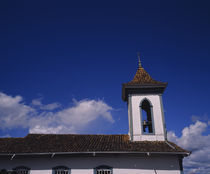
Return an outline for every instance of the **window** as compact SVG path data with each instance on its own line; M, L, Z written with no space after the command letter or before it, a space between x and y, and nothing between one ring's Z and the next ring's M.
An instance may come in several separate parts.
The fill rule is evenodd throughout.
M143 130L143 133L154 133L153 121L152 110L152 106L148 100L146 99L144 99L141 103L140 108L141 112L140 110L141 116L141 122Z
M100 166L95 169L95 174L112 174L112 168L108 166Z
M53 170L53 174L70 174L70 169L68 167L62 166L56 166L58 167L54 167Z
M16 174L29 174L30 172L30 168L24 166L20 166L15 168L12 170L16 172Z

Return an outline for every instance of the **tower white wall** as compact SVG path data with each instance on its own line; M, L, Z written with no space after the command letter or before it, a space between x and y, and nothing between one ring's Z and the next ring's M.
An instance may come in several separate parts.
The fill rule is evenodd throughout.
M136 141L164 141L166 138L164 115L162 103L162 96L157 94L130 94L128 100L129 129L130 136L131 140ZM141 118L141 112L140 105L141 101L145 99L146 98L151 103L152 107L151 106L153 118L154 133L150 134L147 134L143 133L142 129Z

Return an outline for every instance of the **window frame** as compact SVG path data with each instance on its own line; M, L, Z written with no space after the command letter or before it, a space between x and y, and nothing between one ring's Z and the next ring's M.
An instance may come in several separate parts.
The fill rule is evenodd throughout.
M142 99L139 106L140 114L140 118L141 132L143 135L155 135L155 128L154 117L153 110L153 106L151 102L148 98L146 98L146 97ZM147 132L144 132L143 127L143 120L144 122L143 118L142 109L142 105L145 100L148 101L149 105L150 105L151 117L152 131L151 133Z
M113 174L113 167L112 167L105 165L101 165L94 168L94 174L97 174L97 171L100 170L108 170L112 173L109 174Z
M12 169L12 171L14 171L18 173L18 170L22 170L21 169L29 172L27 173L30 174L30 172L31 168L24 166L18 166Z
M67 170L68 172L68 174L71 174L71 169L69 167L63 166L55 166L57 167L53 167L52 170L52 174L55 174L56 170Z

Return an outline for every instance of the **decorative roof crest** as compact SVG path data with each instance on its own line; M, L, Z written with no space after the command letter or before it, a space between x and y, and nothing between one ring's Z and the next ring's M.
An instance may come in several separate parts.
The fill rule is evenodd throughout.
M137 53L138 57L139 68L141 68L142 67L140 57L140 52Z

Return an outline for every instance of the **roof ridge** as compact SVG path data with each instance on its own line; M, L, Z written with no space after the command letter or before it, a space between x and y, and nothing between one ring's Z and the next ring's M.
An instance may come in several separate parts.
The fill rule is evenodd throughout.
M31 134L27 134L25 137L37 135L41 135L39 136L44 135L66 135L81 136L111 136L124 135L128 136L128 134L37 134L33 133Z

